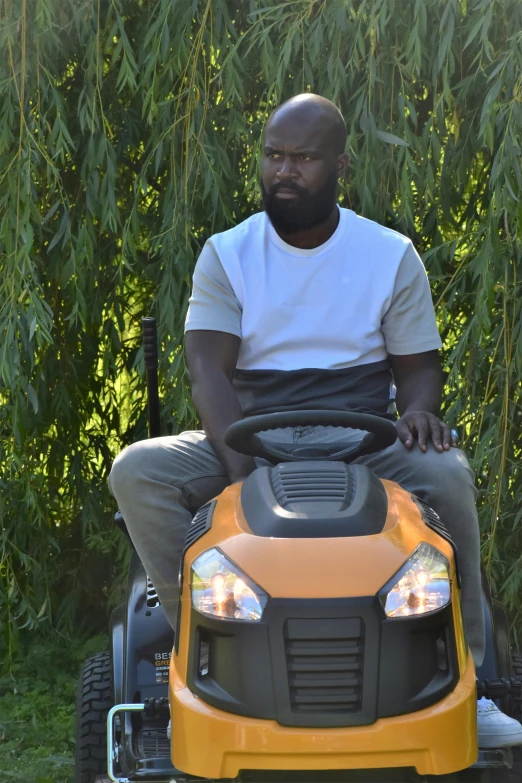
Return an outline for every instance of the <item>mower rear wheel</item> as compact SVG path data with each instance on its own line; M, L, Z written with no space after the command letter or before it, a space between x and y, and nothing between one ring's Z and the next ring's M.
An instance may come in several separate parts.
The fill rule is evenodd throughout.
M112 659L110 652L103 652L90 657L84 664L78 689L75 771L75 783L110 783L107 774L107 716L113 705Z
M513 676L518 677L522 676L522 653L518 652L512 652L512 668Z
M518 680L522 680L522 653L517 652L513 652L511 655L511 671L514 677ZM514 706L514 711L513 717L522 722L522 708L518 705Z

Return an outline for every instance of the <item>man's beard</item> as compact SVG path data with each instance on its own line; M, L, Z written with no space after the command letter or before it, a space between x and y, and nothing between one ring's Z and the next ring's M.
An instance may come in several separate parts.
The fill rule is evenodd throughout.
M292 234L313 227L326 221L333 209L336 201L337 189L337 177L336 172L332 172L328 177L324 185L313 194L309 194L308 190L292 183L284 182L276 184L268 192L261 181L261 190L264 208L274 228L284 234ZM276 198L276 194L280 189L291 190L297 193L297 198L285 200Z

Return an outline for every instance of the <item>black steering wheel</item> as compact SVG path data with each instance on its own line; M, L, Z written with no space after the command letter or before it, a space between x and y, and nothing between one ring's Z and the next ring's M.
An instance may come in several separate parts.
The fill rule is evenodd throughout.
M363 455L380 451L390 446L396 441L397 435L395 426L391 421L375 415L341 411L319 410L304 410L273 413L248 417L229 426L225 433L225 443L231 448L241 453L264 459L273 464L280 462L294 462L312 460L350 462ZM296 445L285 451L274 445L268 445L259 437L259 433L276 429L300 426L330 426L364 430L368 431L360 442L336 452L330 452L327 443L315 444L308 446Z

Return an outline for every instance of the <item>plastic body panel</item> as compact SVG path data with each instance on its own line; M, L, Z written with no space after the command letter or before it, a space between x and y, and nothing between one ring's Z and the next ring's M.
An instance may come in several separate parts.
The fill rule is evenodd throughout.
M359 597L374 595L396 574L421 541L431 544L441 551L452 564L454 559L451 546L425 525L417 507L409 495L392 482L382 481L388 495L388 513L381 534L348 538L284 538L274 539L254 535L248 526L240 501L240 483L229 486L218 498L213 516L211 529L185 553L182 577L184 584L182 601L191 578L191 566L198 555L215 545L271 598L337 598L342 596ZM456 576L453 568L452 578Z
M175 766L187 773L213 779L235 778L241 770L316 770L386 768L415 766L420 774L438 775L452 773L470 766L477 761L475 671L471 656L459 682L451 693L435 705L408 715L380 719L370 726L329 729L307 729L281 726L274 721L253 719L230 714L212 707L196 697L177 677L174 659L171 664L171 708L174 714L172 743Z

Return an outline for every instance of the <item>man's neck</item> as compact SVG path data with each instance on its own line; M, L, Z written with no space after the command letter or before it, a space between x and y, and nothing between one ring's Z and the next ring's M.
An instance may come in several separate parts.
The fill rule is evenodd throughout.
M300 249L314 249L327 242L335 232L339 223L340 217L339 209L336 203L327 219L321 223L316 225L309 229L304 229L300 231L289 234L287 234L276 228L276 231L283 241L290 245Z

